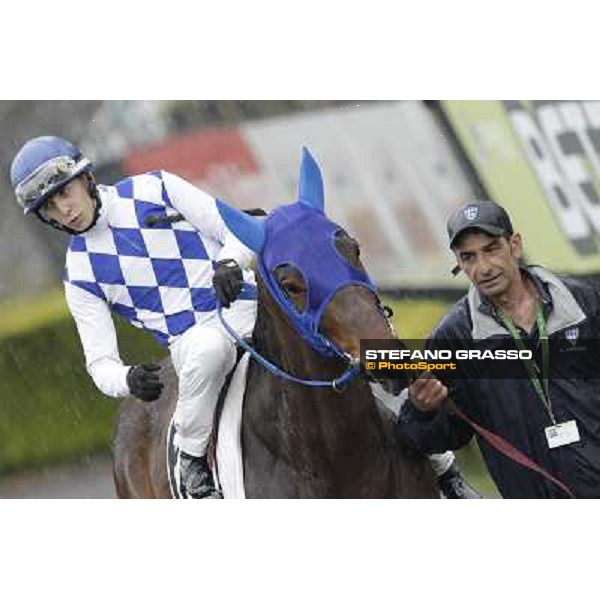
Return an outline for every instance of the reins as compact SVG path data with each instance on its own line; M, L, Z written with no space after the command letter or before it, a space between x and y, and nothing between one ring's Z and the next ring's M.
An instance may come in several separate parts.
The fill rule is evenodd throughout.
M490 431L472 420L468 417L459 409L451 398L447 398L447 402L452 412L466 423L496 450L513 461L537 473L563 490L569 498L575 499L575 496L568 486L555 477L537 463L500 436Z
M360 372L360 367L358 359L353 359L348 353L341 357L346 360L348 365L347 370L339 377L333 380L317 380L305 379L297 377L288 373L264 357L250 344L238 335L232 327L227 323L222 314L222 306L217 298L217 314L223 326L242 348L248 352L259 364L272 374L282 379L306 386L311 387L330 387L338 393L344 391L349 382L355 378Z

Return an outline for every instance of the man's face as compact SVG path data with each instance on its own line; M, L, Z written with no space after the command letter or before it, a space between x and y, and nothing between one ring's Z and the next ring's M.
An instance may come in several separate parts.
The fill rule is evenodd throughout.
M501 236L493 237L481 231L473 230L465 233L460 237L455 245L454 250L459 265L473 284L477 287L480 293L489 297L495 297L504 294L518 277L519 270L518 261L522 253L522 243L520 233L513 234L509 240Z
M67 184L60 190L46 201L43 208L44 215L48 218L56 221L62 225L76 231L83 231L89 227L93 221L95 210L95 201L90 195L88 191L88 186L84 175L76 178Z

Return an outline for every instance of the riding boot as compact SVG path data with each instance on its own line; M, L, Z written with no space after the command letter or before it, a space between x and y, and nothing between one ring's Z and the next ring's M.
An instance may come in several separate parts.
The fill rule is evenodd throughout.
M223 495L216 487L214 481L206 456L196 457L180 451L180 459L181 491L189 497L193 499L222 499Z
M463 477L455 461L451 465L437 480L439 487L445 499L481 499L484 497L468 484Z

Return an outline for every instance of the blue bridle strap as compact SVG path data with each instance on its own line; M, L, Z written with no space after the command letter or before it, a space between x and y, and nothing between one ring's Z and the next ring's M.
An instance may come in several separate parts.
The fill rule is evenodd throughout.
M341 376L334 380L329 381L321 380L309 380L296 377L284 371L261 355L258 351L239 336L225 320L222 314L222 306L217 298L217 314L223 326L226 330L236 341L243 349L250 353L253 358L269 372L279 378L309 387L330 387L339 392L343 391L348 383L356 377L360 371L360 366L357 364L350 364L348 368Z

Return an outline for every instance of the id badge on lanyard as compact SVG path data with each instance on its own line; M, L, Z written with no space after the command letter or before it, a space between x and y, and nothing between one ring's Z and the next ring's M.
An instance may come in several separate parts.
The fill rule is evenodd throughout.
M544 428L549 448L551 449L571 444L572 443L580 441L580 437L576 421L574 420L564 422Z
M581 440L576 421L572 420L561 423L556 423L550 402L548 391L549 359L547 330L545 320L539 302L536 305L536 318L542 346L543 360L542 382L534 372L532 364L527 360L526 364L527 370L532 384L546 408L553 423L544 429L549 449L558 448ZM517 329L508 316L501 312L501 317L519 349L525 349L524 343Z

